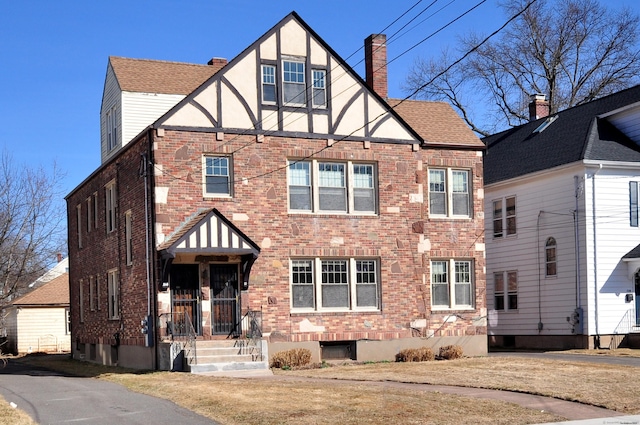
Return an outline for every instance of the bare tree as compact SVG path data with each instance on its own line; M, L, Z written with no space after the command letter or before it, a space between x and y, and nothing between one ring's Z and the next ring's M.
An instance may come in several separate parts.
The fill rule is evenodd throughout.
M64 207L60 185L63 174L54 165L49 169L16 164L5 150L0 155L0 316L4 306L17 296L21 295L30 283L42 275L53 262L58 252L62 252L65 240L64 230L66 229Z
M596 0L563 0L551 1L539 0L527 7L531 0L506 0L501 6L509 18L524 11L494 39L483 44L465 59L439 76L455 59L479 44L485 38L475 34L470 34L461 39L456 54L446 51L437 59L417 59L407 77L404 88L410 93L416 92L417 97L449 101L475 132L487 136L499 127L520 125L528 120L528 99L531 94L545 94L550 105L550 113L584 103L631 86L639 81L640 69L640 52L638 46L638 31L639 17L627 8L616 11L608 9Z

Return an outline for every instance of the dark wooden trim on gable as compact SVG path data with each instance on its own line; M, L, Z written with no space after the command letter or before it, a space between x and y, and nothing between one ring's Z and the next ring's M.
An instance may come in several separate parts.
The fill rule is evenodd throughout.
M193 106L206 116L215 128L216 126L217 128L218 124L216 120L207 109L206 109L199 103L194 99L189 100L189 104Z

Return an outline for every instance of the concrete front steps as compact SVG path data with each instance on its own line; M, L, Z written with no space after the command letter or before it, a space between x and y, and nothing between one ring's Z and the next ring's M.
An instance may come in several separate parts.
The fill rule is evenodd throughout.
M266 341L258 340L254 342L246 339L232 339L228 340L218 340L196 341L196 358L192 362L190 359L190 371L195 374L220 375L228 376L233 375L241 376L245 375L249 376L268 372L271 373L269 369L267 347ZM262 348L261 357L260 356L260 347Z

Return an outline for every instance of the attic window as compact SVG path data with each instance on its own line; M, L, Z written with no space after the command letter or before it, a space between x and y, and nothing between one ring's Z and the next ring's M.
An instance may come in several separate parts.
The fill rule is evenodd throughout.
M534 130L533 133L540 133L548 127L552 123L557 119L557 115L549 117Z

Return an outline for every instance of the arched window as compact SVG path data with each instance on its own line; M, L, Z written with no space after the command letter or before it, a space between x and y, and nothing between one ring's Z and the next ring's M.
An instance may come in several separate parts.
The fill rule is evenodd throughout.
M546 276L556 276L557 272L557 260L556 245L556 241L553 237L549 237L546 242L545 248L546 258Z

